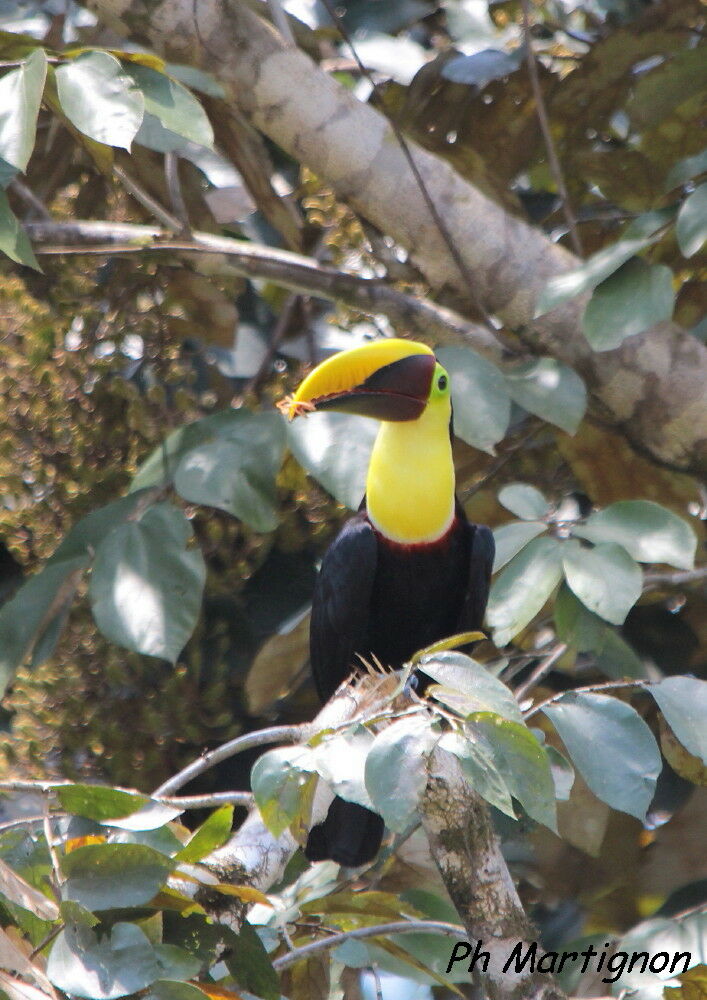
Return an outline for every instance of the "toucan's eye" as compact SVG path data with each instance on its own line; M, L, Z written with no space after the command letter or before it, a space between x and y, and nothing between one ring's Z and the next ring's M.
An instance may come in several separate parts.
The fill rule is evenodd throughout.
M438 383L438 389L443 391L447 388L448 380L446 375L443 374L439 376Z

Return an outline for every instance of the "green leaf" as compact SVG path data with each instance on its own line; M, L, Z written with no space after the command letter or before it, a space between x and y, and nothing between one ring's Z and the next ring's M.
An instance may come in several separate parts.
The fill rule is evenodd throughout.
M666 720L679 742L692 754L700 758L707 766L707 682L696 678L680 676L673 676L662 680L649 688Z
M549 513L549 504L541 492L531 485L523 483L513 483L503 487L499 492L498 499L502 506L522 519L528 521L543 520Z
M5 74L0 80L0 158L19 170L24 172L34 147L37 119L47 73L47 62L44 49L37 47L27 58L20 67Z
M630 610L639 598L642 590L642 576L640 568L622 546L616 543L601 543L590 549L582 546L573 539L563 545L562 562L568 585L579 599L592 611L604 619L617 625L622 624Z
M504 371L508 391L513 401L528 411L572 434L576 431L585 413L587 400L586 388L583 379L571 368L552 358L541 358L507 367Z
M439 684L463 694L469 707L468 713L489 711L522 724L523 717L515 697L510 690L481 664L460 652L443 652L422 658L420 666L423 671Z
M206 114L198 100L184 87L174 79L152 68L134 63L124 64L125 72L131 76L144 95L145 110L159 119L166 128L198 144L212 148L214 139L213 130Z
M650 501L640 500L630 501L618 501L603 510L591 514L585 524L573 528L573 533L594 543L613 542L621 544L636 561L649 563L667 563L681 569L693 568L697 542L696 534L688 523L668 509Z
M374 741L374 735L364 727L360 726L353 731L348 731L327 737L312 750L312 759L318 773L336 793L346 800L356 802L368 808L373 806L365 784L365 764L367 755Z
M212 813L207 819L194 833L183 849L175 856L175 860L181 862L197 862L214 850L222 846L231 834L234 807L230 805L225 805Z
M74 784L55 787L56 795L65 811L97 821L124 817L136 812L150 800L146 796L99 785Z
M310 782L314 768L312 751L309 747L298 746L276 748L265 753L257 760L251 772L251 788L263 820L271 832L277 837L286 829L301 810L303 793L306 785Z
M675 302L672 270L664 265L650 265L640 258L631 258L607 279L597 286L585 311L582 322L583 332L595 351L611 350L620 346L624 340L640 333L657 323L669 320L672 316Z
M166 63L165 68L168 75L193 90L197 90L212 97L224 99L226 95L225 89L214 76L209 73L189 65Z
M225 961L230 972L241 987L264 1000L280 1000L281 994L279 980L261 940L254 928L247 921L243 921L235 946L227 954Z
M60 903L60 913L65 923L72 925L79 925L87 927L94 927L101 922L96 916L80 904L71 900L66 900Z
M358 509L366 489L366 479L372 449L379 427L379 422L368 418L333 412L319 412L295 420L287 425L288 446L301 466L327 490L338 501L353 510Z
M567 585L563 583L556 598L554 610L555 624L559 638L580 652L594 652L596 664L601 671L611 678L633 677L640 678L646 676L646 671L641 660L610 624L588 609L573 593Z
M455 434L473 447L494 454L494 447L505 435L510 417L510 400L505 379L499 369L468 347L443 347L436 351L438 360L448 370L451 380L451 391L454 410L454 424Z
M60 66L56 70L57 92L63 111L75 127L85 135L98 142L129 150L143 119L145 101L142 93L135 85L134 81L125 73L120 61L106 51L82 52L72 61Z
M503 719L490 713L478 715L469 726L469 730L486 738L493 751L496 766L509 791L520 803L531 818L556 832L556 812L554 783L547 754L532 732L523 724Z
M573 762L595 795L610 806L643 820L651 803L662 764L661 754L649 727L631 706L615 698L593 693L568 692L555 702L546 706L543 711L556 728Z
M91 512L76 523L66 535L48 561L47 565L52 565L63 560L76 558L80 556L88 560L93 556L95 550L113 528L127 520L141 503L145 502L145 491L138 491L121 498Z
M112 843L108 844L91 844L79 847L64 856L61 863L66 879L63 888L64 898L78 902L88 910L97 911L144 905L150 901L162 887L173 867L172 861L163 854L149 847L133 844Z
M77 925L68 927L60 933L52 948L47 965L47 974L52 983L66 993L91 1000L114 1000L144 989L161 976L161 970L154 948L142 930L133 923L117 923L101 938L89 927Z
M365 769L366 786L374 807L383 817L387 826L395 832L403 832L413 819L427 781L426 759L438 738L427 721L416 718L405 718L397 721L377 735L367 757Z
M480 732L473 733L473 737L465 738L458 733L448 732L443 734L438 743L439 748L454 755L459 761L462 772L474 790L493 806L512 818L516 818L510 793L496 766L494 754L490 745Z
M547 530L547 524L540 522L529 522L517 521L494 529L493 533L495 542L495 555L493 569L494 574L504 566L533 539Z
M0 189L0 251L17 263L30 267L37 271L41 272L41 268L38 263L27 235L12 211L4 190Z
M194 532L181 511L165 503L149 508L140 521L118 525L97 548L91 579L90 594L93 613L98 626L107 638L129 649L175 662L194 629L199 613L205 577L205 567L200 551L186 547Z
M173 481L178 491L186 500L219 508L238 517L255 530L264 532L274 530L278 522L276 480L285 446L285 434L281 417L274 412L254 413L244 409L236 410L231 409L213 415L185 426L172 433L143 463L133 481L132 491Z
M703 173L707 172L707 147L702 152L679 161L671 169L667 177L665 190L669 191L682 184Z
M651 958L662 952L671 957L687 952L691 957L688 965L705 964L705 941L707 937L707 913L703 907L695 912L689 912L680 918L655 918L638 924L616 943L616 950L632 955L646 951ZM624 973L611 987L617 997L625 994L640 1000L663 1000L676 995L665 991L666 980L670 978L669 965L664 972L656 974L647 968L642 973L643 963L638 961L632 971ZM682 992L682 996L699 1000L704 992L695 984L694 992ZM684 959L680 959L674 971L681 973L684 967Z
M707 183L698 186L686 199L679 211L676 222L676 237L682 253L686 257L694 256L701 248L707 238Z
M256 531L269 532L276 528L279 520L275 480L281 464L285 441L285 435L282 419L275 413L249 414L245 420L233 422L229 434L223 427L221 436L214 441L193 448L179 461L174 479L176 489L183 498L191 502L217 507L239 518Z
M164 979L153 983L145 997L144 1000L204 1000L205 993L197 987L183 981L171 980Z
M616 271L639 251L648 246L658 238L654 233L665 224L665 220L661 218L655 220L654 224L646 227L647 232L628 235L628 229L622 239L611 245L602 249L589 258L578 268L553 278L547 283L538 300L535 312L536 319L570 299L592 290Z
M487 621L495 631L494 640L498 646L504 645L527 625L541 609L562 578L561 543L552 537L540 537L530 542L512 559L495 580L492 586L487 609Z
M52 610L56 608L55 614L60 612L73 597L80 572L88 561L82 556L49 565L29 579L18 591L13 598L0 609L0 689L4 689L13 676L15 671L32 649L33 644L39 641L53 618ZM62 599L62 587L66 594Z

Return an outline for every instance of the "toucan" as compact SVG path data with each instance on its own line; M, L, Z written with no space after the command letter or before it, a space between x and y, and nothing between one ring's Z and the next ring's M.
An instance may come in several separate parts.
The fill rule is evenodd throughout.
M487 601L494 554L493 535L487 527L470 524L455 494L455 473L452 454L452 413L450 376L426 344L398 338L379 340L336 354L314 368L284 405L290 419L313 410L334 410L377 418L381 423L373 448L366 479L366 492L358 513L347 521L326 552L315 584L310 631L310 663L319 697L326 703L341 683L359 667L361 658L398 669L418 650L456 633L480 629ZM382 818L364 806L335 797L323 822L312 827L304 853L312 861L329 859L353 868L374 860L385 832Z

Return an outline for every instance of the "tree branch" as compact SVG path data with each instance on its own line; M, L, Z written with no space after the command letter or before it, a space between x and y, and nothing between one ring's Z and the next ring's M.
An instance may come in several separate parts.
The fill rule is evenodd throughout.
M287 46L277 31L244 3L216 0L164 0L158 6L143 0L90 0L89 7L123 35L134 32L171 60L201 65L218 75L230 102L238 106L262 132L331 185L339 197L406 248L434 290L450 292L469 303L467 284L452 261L388 121L323 72L304 52ZM665 465L698 475L707 468L707 409L704 405L704 388L707 383L707 347L675 326L665 322L626 341L618 350L595 353L580 331L586 296L573 299L537 320L533 319L537 298L549 279L577 267L579 259L522 220L511 215L455 173L451 165L408 142L416 167L471 275L476 293L487 311L518 332L533 354L550 354L579 371L612 426L617 427L638 450Z
M359 928L331 935L327 938L298 947L273 961L273 968L279 971L315 954L329 950L349 940L383 936L403 933L437 933L457 938L466 936L464 926L429 920L406 920L391 923Z
M25 226L38 254L91 254L108 255L153 252L221 255L227 259L231 274L236 273L255 278L267 278L297 292L338 302L368 314L384 313L399 330L443 342L464 341L494 362L500 361L504 353L504 347L487 329L434 302L401 292L378 279L362 278L319 263L312 258L287 251L204 232L192 232L190 238L175 238L174 234L157 227L124 223L82 221L68 222L52 222L36 221Z

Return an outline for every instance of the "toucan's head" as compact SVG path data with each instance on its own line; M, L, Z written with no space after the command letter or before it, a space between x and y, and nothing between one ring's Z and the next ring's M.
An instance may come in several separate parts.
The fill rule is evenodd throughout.
M375 341L333 356L316 367L303 381L294 395L286 401L283 407L289 419L313 410L334 410L362 415L388 422L413 421L419 419L428 407L450 414L450 379L430 348L422 343L396 338Z

